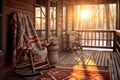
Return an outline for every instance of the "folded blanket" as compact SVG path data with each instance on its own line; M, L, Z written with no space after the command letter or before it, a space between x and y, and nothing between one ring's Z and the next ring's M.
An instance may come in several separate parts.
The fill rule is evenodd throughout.
M41 47L40 41L37 35L36 31L33 26L32 22L29 15L24 13L18 12L16 13L14 13L10 22L12 26L12 31L13 43L12 47L13 47L12 49L13 59L15 59L17 53L16 50L19 49L31 49L35 51L35 53L37 53L41 55L47 55L47 49Z

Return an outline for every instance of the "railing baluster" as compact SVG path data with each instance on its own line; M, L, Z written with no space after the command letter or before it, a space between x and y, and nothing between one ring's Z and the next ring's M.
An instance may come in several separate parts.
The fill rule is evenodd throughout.
M112 37L110 32L108 33L110 37L108 37L109 41L109 46L111 46L111 41Z
M100 46L100 32L98 32L99 37L98 38L98 46Z
M94 41L94 45L93 45L94 47L96 43L95 39L95 35L97 35L95 33L97 32L93 32L94 34L94 38L93 36Z
M86 44L86 39L85 41L86 37L85 38L86 34L84 31L84 45L86 45L85 42Z
M91 34L91 47L92 45L92 41L93 43L92 36L93 38L93 33L91 32L90 36Z
M104 46L104 32L102 32L102 46Z
M108 48L113 48L113 43L114 31L112 30L79 30L80 34L81 32L81 37L82 41L81 39L82 43L82 46L91 47L96 47L103 48L101 47Z
M87 32L85 32L85 38L86 40L85 41L87 46Z
M89 38L89 32L87 32L87 42L88 44L86 45L90 46L89 40L90 36Z
M96 31L95 33L95 46L96 44Z

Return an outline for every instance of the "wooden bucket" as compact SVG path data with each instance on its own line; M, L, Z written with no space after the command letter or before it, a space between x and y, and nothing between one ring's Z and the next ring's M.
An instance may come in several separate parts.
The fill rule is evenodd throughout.
M58 52L59 46L57 45L50 45L52 46L48 46L48 58L51 65L53 65L57 63L59 58L59 50Z

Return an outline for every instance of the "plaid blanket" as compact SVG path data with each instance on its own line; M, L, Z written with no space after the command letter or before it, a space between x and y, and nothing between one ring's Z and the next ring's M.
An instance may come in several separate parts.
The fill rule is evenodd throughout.
M45 55L46 54L47 56L47 50L46 48L42 48L36 32L34 28L31 20L29 15L24 13L18 12L16 13L14 13L10 22L12 26L12 31L13 43L12 47L13 47L12 49L13 59L15 59L17 53L16 50L19 49L24 49L22 50L27 49L32 49L37 53L41 55Z

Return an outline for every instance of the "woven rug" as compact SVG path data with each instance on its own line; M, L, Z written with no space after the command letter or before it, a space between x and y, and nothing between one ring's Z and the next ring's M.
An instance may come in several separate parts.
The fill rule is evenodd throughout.
M85 66L83 67L79 66L79 68L70 67L72 68L68 67L70 68L64 67L59 67L50 69L38 77L36 80L110 80L110 74L108 68L104 67L98 67L100 68L93 66Z

